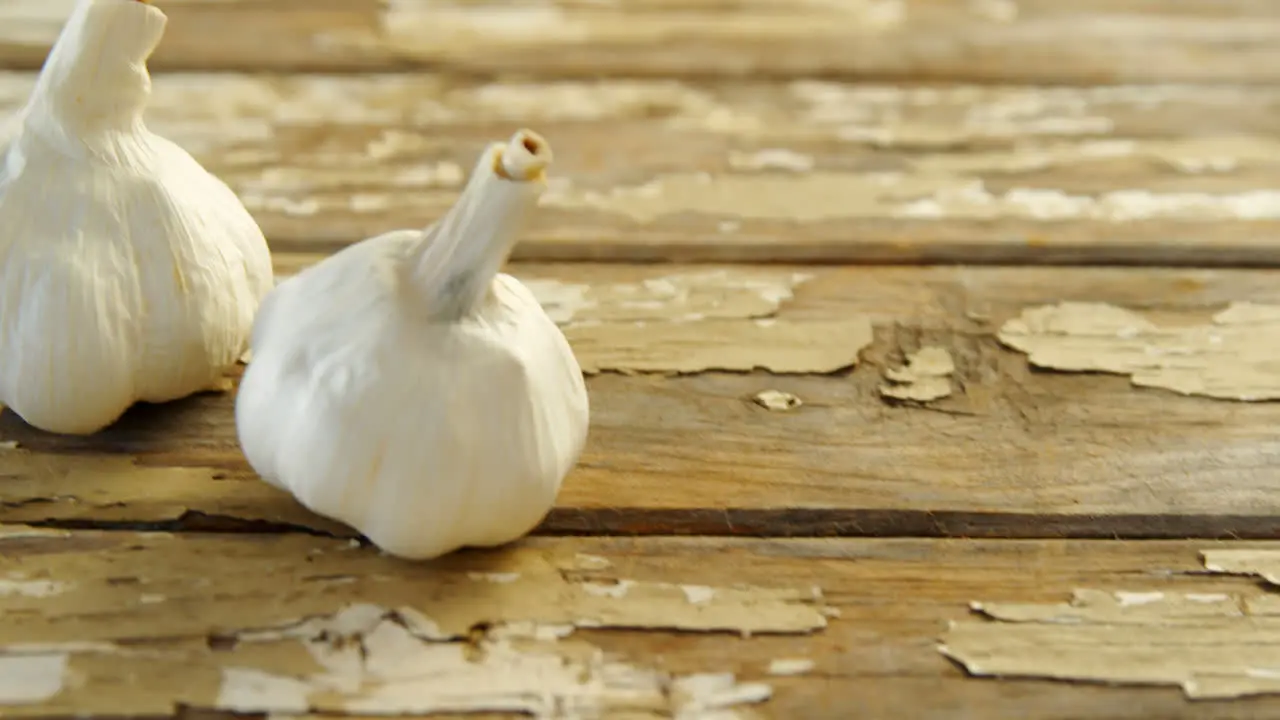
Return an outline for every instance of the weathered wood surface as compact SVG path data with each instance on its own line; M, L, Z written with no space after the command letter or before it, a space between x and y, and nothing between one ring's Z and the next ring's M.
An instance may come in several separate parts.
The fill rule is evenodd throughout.
M1280 192L1270 188L1279 169L1280 146L1270 135L1280 121L1280 90L1273 88L1167 86L1082 88L857 86L806 81L773 84L642 81L479 83L439 75L323 76L168 75L156 78L151 124L185 146L234 187L265 229L274 248L328 250L390 229L427 225L452 203L482 145L523 125L542 131L556 149L555 182L516 255L526 260L1117 263L1219 265L1280 263ZM0 74L0 114L19 107L32 85L32 74Z
M1023 354L998 344L994 332L1029 306L1066 300L1110 302L1171 324L1201 322L1232 300L1280 304L1280 284L1274 271L979 268L803 268L812 278L792 287L794 268L579 265L516 266L513 271L530 283L565 328L584 365L603 364L625 372L638 362L651 371L631 376L606 371L588 380L594 413L588 447L542 533L1155 537L1274 537L1280 528L1274 429L1280 424L1280 404L1220 401L1134 386L1124 377L1034 371ZM0 522L148 522L170 527L227 526L203 516L283 523L347 533L315 518L252 476L236 444L231 394L202 396L172 406L139 408L118 425L91 439L55 438L30 430L9 412L0 419L0 437L31 453L0 453ZM785 324L801 335L788 348L803 371L811 349L837 347L856 367L829 375L701 372L673 378L654 369L692 370L687 357L751 364L774 352L767 333ZM947 349L957 365L951 396L925 404L892 402L879 394L886 368L902 366L904 355L928 344ZM769 389L793 393L805 403L792 411L769 411L751 399ZM868 348L834 335L833 324L852 335L867 320L875 329ZM277 266L285 275L311 258L283 256ZM68 456L68 452L109 454L114 460Z
M549 635L599 621L605 628L580 627L560 640L534 646L576 664L596 648L632 670L613 674L623 679L648 669L679 677L697 673L734 673L739 686L768 685L771 700L729 708L740 718L843 720L849 717L1000 718L1262 718L1280 713L1275 698L1187 704L1173 688L1108 687L1025 680L969 680L935 649L949 622L967 619L970 601L1061 603L1077 588L1131 592L1230 593L1252 598L1268 594L1249 579L1203 574L1200 550L1241 547L1240 543L884 540L532 539L502 550L462 553L429 565L400 563L339 541L301 536L217 536L87 532L42 535L9 526L0 542L5 591L0 599L0 663L24 652L30 675L22 688L0 677L0 694L52 688L48 698L24 707L6 707L3 715L168 715L179 702L198 710L235 704L245 710L299 712L286 704L342 651L320 641L311 654L278 629L305 619L320 620L356 602L386 607L426 637L470 636L472 675L458 675L457 641L411 639L409 647L359 636L366 669L398 661L402 676L413 677L418 655L436 651L431 669L451 679L455 696L491 702L503 686L483 679L502 646L485 648L482 640L535 622ZM440 697L425 680L415 693L382 693L341 684L355 669L331 663L330 692L311 694L311 703L334 710L363 698L371 709ZM811 661L813 668L791 677L768 674L777 660ZM607 717L666 718L678 696L645 711ZM747 622L775 629L739 639L723 631ZM248 696L238 670L259 670L258 692ZM506 687L518 687L531 668L518 664L508 669ZM560 673L546 672L542 683L551 692L563 686ZM66 675L48 668L65 656Z
M1273 82L1280 78L1280 10L1270 0L1081 0L1069 4L1048 0L632 0L603 3L578 0L524 0L499 5L471 0L235 0L212 3L199 0L160 0L171 19L169 36L155 57L158 68L209 69L367 70L412 67L442 68L464 73L588 76L600 75L761 77L834 76L920 80L1077 83L1180 81ZM0 7L0 67L37 68L71 6L71 0L9 0Z

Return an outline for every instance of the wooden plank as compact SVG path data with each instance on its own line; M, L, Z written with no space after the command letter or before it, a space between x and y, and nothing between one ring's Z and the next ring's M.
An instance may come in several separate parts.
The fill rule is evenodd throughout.
M984 268L724 268L655 266L519 265L513 271L531 283L554 315L571 321L565 330L587 364L605 356L581 344L606 332L622 347L649 344L643 357L680 366L691 351L752 359L761 314L783 324L872 322L875 339L852 370L831 374L701 373L679 376L606 372L589 378L593 422L587 449L542 533L1156 537L1273 537L1280 528L1274 435L1280 404L1229 402L1133 386L1124 376L1034 372L1023 355L997 343L994 332L1028 306L1074 299L1141 309L1166 324L1203 322L1231 300L1280 303L1275 271ZM91 438L56 438L29 430L8 412L0 418L0 437L30 451L0 455L0 522L150 523L152 527L254 528L240 521L279 523L349 534L302 511L291 499L253 478L236 444L230 395L208 395L171 406L139 408L110 430ZM880 395L884 371L902 365L904 354L928 345L947 349L957 365L950 396L926 404L893 402ZM752 401L754 395L769 389L793 393L805 403L790 412L770 411ZM693 327L714 322L714 331L693 334L699 344L661 344L678 319ZM289 272L307 259L280 257L280 271ZM813 277L795 286L787 285L799 270ZM785 281L765 282L761 273L779 273Z
M556 151L555 183L516 256L525 260L1114 263L1223 265L1280 263L1280 193L1266 189L1280 168L1280 148L1269 135L1280 119L1280 89L1229 87L988 88L943 86L908 89L804 82L704 84L640 80L554 83L467 83L437 75L280 77L180 75L157 77L150 123L188 148L238 191L277 249L329 249L394 228L425 226L449 207L483 144L526 124L546 134ZM31 87L32 75L0 73L0 111L18 108Z
M234 0L214 4L197 0L168 0L162 5L171 18L168 36L155 57L157 67L189 69L292 70L430 67L472 73L550 76L849 77L958 81L1075 83L1179 81L1198 82L1273 82L1280 78L1280 11L1268 0L1182 0L1172 3L1143 0L1083 0L1068 5L1050 0L855 0L795 2L788 0L634 0L606 3L577 0L523 0L498 6L473 0L430 1L426 0ZM38 66L72 2L9 1L0 10L0 66L29 69Z
M1063 603L1077 587L1106 592L1230 594L1244 601L1269 595L1249 579L1205 574L1197 553L1206 547L1238 548L1240 543L867 540L750 541L705 539L534 539L497 551L460 553L431 564L404 564L336 540L298 536L223 536L114 532L39 534L10 526L0 541L8 591L0 596L0 647L10 655L18 643L40 643L22 651L33 681L51 681L56 694L36 704L0 708L1 716L171 716L178 701L197 711L235 703L247 712L268 710L328 663L332 692L310 695L310 702L337 714L362 714L342 701L365 695L370 710L435 696L426 682L412 694L364 694L339 680L359 673L323 640L308 652L280 629L307 618L314 624L354 603L384 607L428 637L396 645L349 626L347 643L362 642L366 669L396 655L402 675L412 677L414 658L436 651L433 672L449 677L456 665L445 652L460 643L429 639L470 633L474 665L484 669L497 652L479 640L529 620L561 635L596 613L635 629L580 627L558 641L519 646L524 654L538 648L575 665L596 649L615 661L614 677L645 678L638 670L670 674L734 673L739 687L764 684L772 691L769 701L729 708L748 718L954 717L957 706L985 720L1056 718L1068 707L1074 716L1116 718L1272 718L1280 708L1276 698L1188 703L1174 688L1109 687L1037 681L969 679L935 649L949 622L967 619L970 601ZM760 599L755 617L769 623L785 608L801 612L816 607L832 617L817 631L736 635L670 627L681 622L711 623L734 615L747 597ZM792 677L768 674L776 660L810 660L812 669ZM473 698L499 690L495 683L477 693L473 675L455 682L456 696ZM234 670L258 670L254 696L238 692ZM627 715L617 711L605 717L671 718L671 704ZM39 663L65 656L68 675L36 672ZM559 689L560 675L547 670L541 690ZM675 588L683 583L697 587L698 606ZM502 685L518 687L524 668L516 666ZM803 601L813 587L821 589L821 602ZM294 636L313 635L305 625Z

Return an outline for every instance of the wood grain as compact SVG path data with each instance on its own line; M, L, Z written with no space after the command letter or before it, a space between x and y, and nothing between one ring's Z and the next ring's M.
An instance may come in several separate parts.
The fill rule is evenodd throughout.
M993 332L1026 306L1062 300L1091 300L1144 310L1167 323L1200 321L1232 300L1280 303L1276 274L1268 271L882 267L807 270L813 275L777 312L778 320L816 321L865 316L875 326L875 340L853 370L824 376L706 373L682 376L600 374L588 380L594 413L587 451L540 532L582 534L882 535L1067 537L1273 537L1279 530L1274 429L1280 421L1280 404L1217 401L1134 387L1122 377L1032 371L1023 355L999 345ZM236 445L231 395L207 395L171 406L138 408L117 426L93 438L56 438L30 430L8 412L0 420L0 435L36 455L0 457L0 522L140 523L169 528L255 529L240 519L350 533L312 517L253 477ZM890 402L878 393L884 371L924 344L946 348L957 363L952 396L926 405ZM606 288L618 282L660 281L682 270L667 266L517 265L520 278ZM805 403L791 412L770 412L750 399L767 388L793 393ZM591 318L605 327L633 326L634 318L609 316L621 307L605 304ZM706 334L706 347L726 347L734 334ZM66 453L106 453L118 459L114 465ZM688 348L654 346L651 356L680 355ZM282 271L306 261L280 258ZM741 316L725 322L753 325L756 320ZM135 457L148 471L129 467Z
M790 0L629 0L608 3L530 0L495 5L464 0L438 2L423 0L235 0L213 3L196 0L168 0L161 5L171 17L168 36L155 57L156 67L175 69L298 70L360 70L430 66L460 73L546 76L781 77L814 76L955 81L1077 83L1181 81L1198 82L1275 82L1280 64L1280 10L1266 0L1181 0L1175 3L1144 0L1081 0L1068 5L1050 0L855 0L794 2ZM0 67L36 68L70 9L70 2L9 1L0 10Z
M437 75L326 76L169 75L157 77L150 124L186 147L241 195L277 250L329 250L390 229L425 226L449 208L482 146L526 125L548 136L556 152L555 181L515 256L525 260L665 261L1072 263L1271 265L1280 262L1280 192L1268 189L1279 168L1280 145L1268 135L1280 120L1280 90L1272 88L1162 86L1085 88L863 86L805 81L790 83L691 83L663 80L480 83ZM0 74L0 112L18 108L32 86L30 74Z
M959 712L991 720L1075 717L1138 718L1272 718L1280 708L1274 698L1189 703L1174 689L1090 686L1059 682L970 679L934 648L949 621L966 619L970 601L1061 602L1079 587L1105 591L1263 594L1249 578L1204 575L1197 559L1202 548L1240 548L1240 543L918 540L533 539L501 550L463 553L435 563L411 566L324 538L252 536L226 537L117 532L78 532L52 537L18 533L0 541L7 573L48 582L43 597L14 592L0 597L0 645L37 640L45 644L80 642L82 650L70 650L77 683L42 705L3 708L4 716L29 716L110 708L120 715L166 716L176 699L190 699L193 711L214 703L218 667L248 666L276 672L299 667L299 658L279 647L234 639L290 620L332 613L353 602L410 608L444 623L479 617L494 625L538 614L551 589L565 596L554 614L572 616L587 606L571 589L577 583L692 583L702 586L818 587L837 615L819 633L740 637L718 633L676 632L657 626L632 630L579 630L558 644L567 655L576 642L592 646L626 662L675 674L733 672L742 681L770 684L772 700L740 709L744 718L805 718L843 720L851 710L868 717L898 716L907 707L914 718L954 718ZM515 568L530 604L493 605L505 586L473 579L472 573L501 573ZM794 678L767 675L767 667L778 659L809 659L815 668ZM624 595L616 602L597 597L596 604L632 614L644 608ZM83 643L119 642L125 651L94 656Z

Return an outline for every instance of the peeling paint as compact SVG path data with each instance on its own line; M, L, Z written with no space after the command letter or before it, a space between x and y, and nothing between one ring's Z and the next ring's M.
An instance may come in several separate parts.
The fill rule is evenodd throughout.
M0 579L0 596L13 595L20 595L35 598L45 598L55 596L65 591L71 584L63 582L47 580Z
M716 589L711 587L694 585L681 585L680 587L689 603L696 605L708 603L715 598L716 593Z
M1107 372L1129 376L1134 385L1226 400L1257 401L1280 399L1280 367L1274 362L1280 345L1280 307L1236 302L1214 316L1211 324L1160 327L1137 313L1105 304L1075 302L1027 309L1001 327L997 337L1006 346L1026 353L1032 365L1056 370Z
M1273 586L1269 590L1246 589L1242 595L1225 592L1182 593L1145 590L1107 591L1080 589L1066 604L973 602L972 607L986 619L951 623L938 651L963 665L971 675L1034 678L1125 684L1178 686L1191 699L1221 699L1280 693L1280 638L1274 632L1274 620L1280 612L1279 596ZM1213 572L1270 576L1280 565L1280 550L1207 550L1202 552L1205 567Z
M0 655L0 706L19 706L36 704L48 701L60 693L66 680L68 655L64 653L10 656Z
M1148 592L1135 592L1117 591L1115 595L1121 607L1147 604L1161 601L1164 597L1163 593L1158 591Z
M734 152L729 155L729 163L732 168L739 170L755 171L766 170L781 170L798 173L808 172L815 167L815 159L811 156L784 149L766 149L752 153Z
M520 579L520 573L498 573L492 572L488 573L472 572L467 574L470 579L481 582L489 582L501 584L506 584L514 582Z
M1019 8L1015 0L969 0L969 8L978 16L991 21L1001 23L1010 23L1018 19Z
M590 285L564 282L553 278L521 278L553 320L562 325L581 324L585 322L674 321L683 319L750 318L769 316L777 312L782 303L792 298L796 288L811 279L811 275L792 272L735 268L691 272L648 278L635 282L598 283Z
M1163 193L1137 189L1116 190L1096 195L1077 195L1050 188L1016 188L992 194L981 179L953 174L889 175L882 173L859 174L818 171L803 174L734 174L713 176L702 173L663 176L641 186L617 187L608 192L566 189L546 194L546 205L566 209L587 209L620 214L640 223L650 223L667 216L688 212L743 219L813 222L850 218L959 219L1021 219L1043 221L1088 220L1116 223L1149 220L1280 220L1280 190L1255 190L1233 193L1172 192Z
M571 567L574 569L585 570L602 570L611 567L612 563L606 558L600 556L583 553L575 553Z
M799 397L790 393L771 389L762 391L753 396L752 401L760 406L773 411L782 411L794 409L804 404Z
M606 371L677 374L717 370L735 372L759 370L782 374L833 373L857 366L862 350L871 344L874 337L870 318L853 316L839 320L794 320L782 317L757 319L750 322L722 320L685 323L571 325L565 328L565 334L574 348L584 373L593 374ZM662 352L661 348L682 348L680 355ZM704 342L707 337L716 338L716 343Z
M793 659L782 658L773 660L769 665L767 671L768 675L781 676L790 676L801 675L812 671L815 666L815 662L813 660L801 658Z
M927 346L908 356L908 366L899 369L887 368L884 374L890 384L881 386L879 392L885 397L901 400L909 400L924 402L940 399L950 395L952 391L951 376L955 371L955 363L946 348Z
M582 583L581 588L589 593L600 597L619 598L625 597L628 591L635 582L627 580L621 580L616 583L611 584L593 583L595 582Z
M295 713L307 710L369 714L424 714L438 712L522 712L541 718L586 718L629 709L657 711L670 718L694 718L698 713L765 701L771 693L767 684L739 684L731 674L698 675L672 678L662 673L608 658L601 651L583 644L564 645L541 632L487 635L473 652L464 641L443 642L419 637L385 608L354 608L328 618L317 619L285 633L259 633L240 642L254 644L301 641L319 670L295 675L283 675L248 666L225 668L216 707L239 712Z

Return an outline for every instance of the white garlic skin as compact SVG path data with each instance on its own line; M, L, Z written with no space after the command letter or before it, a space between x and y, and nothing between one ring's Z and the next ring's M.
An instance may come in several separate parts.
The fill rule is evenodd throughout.
M214 387L246 349L257 307L273 285L271 258L262 231L234 193L177 145L148 131L141 118L151 91L146 61L161 38L168 20L158 8L135 0L80 0L48 59L28 105L6 125L0 140L0 400L32 426L55 433L90 434L112 424L136 401L166 402Z
M496 143L485 152L453 209L427 231L394 231L350 246L278 285L260 310L252 341L252 359L240 385L236 413L239 441L250 464L268 483L288 491L310 510L354 527L388 554L410 559L430 559L460 548L504 545L530 532L553 506L563 480L577 462L586 441L590 409L581 370L563 334L523 283L498 271L516 239L525 214L536 205L551 152L543 139L523 130L506 147Z

